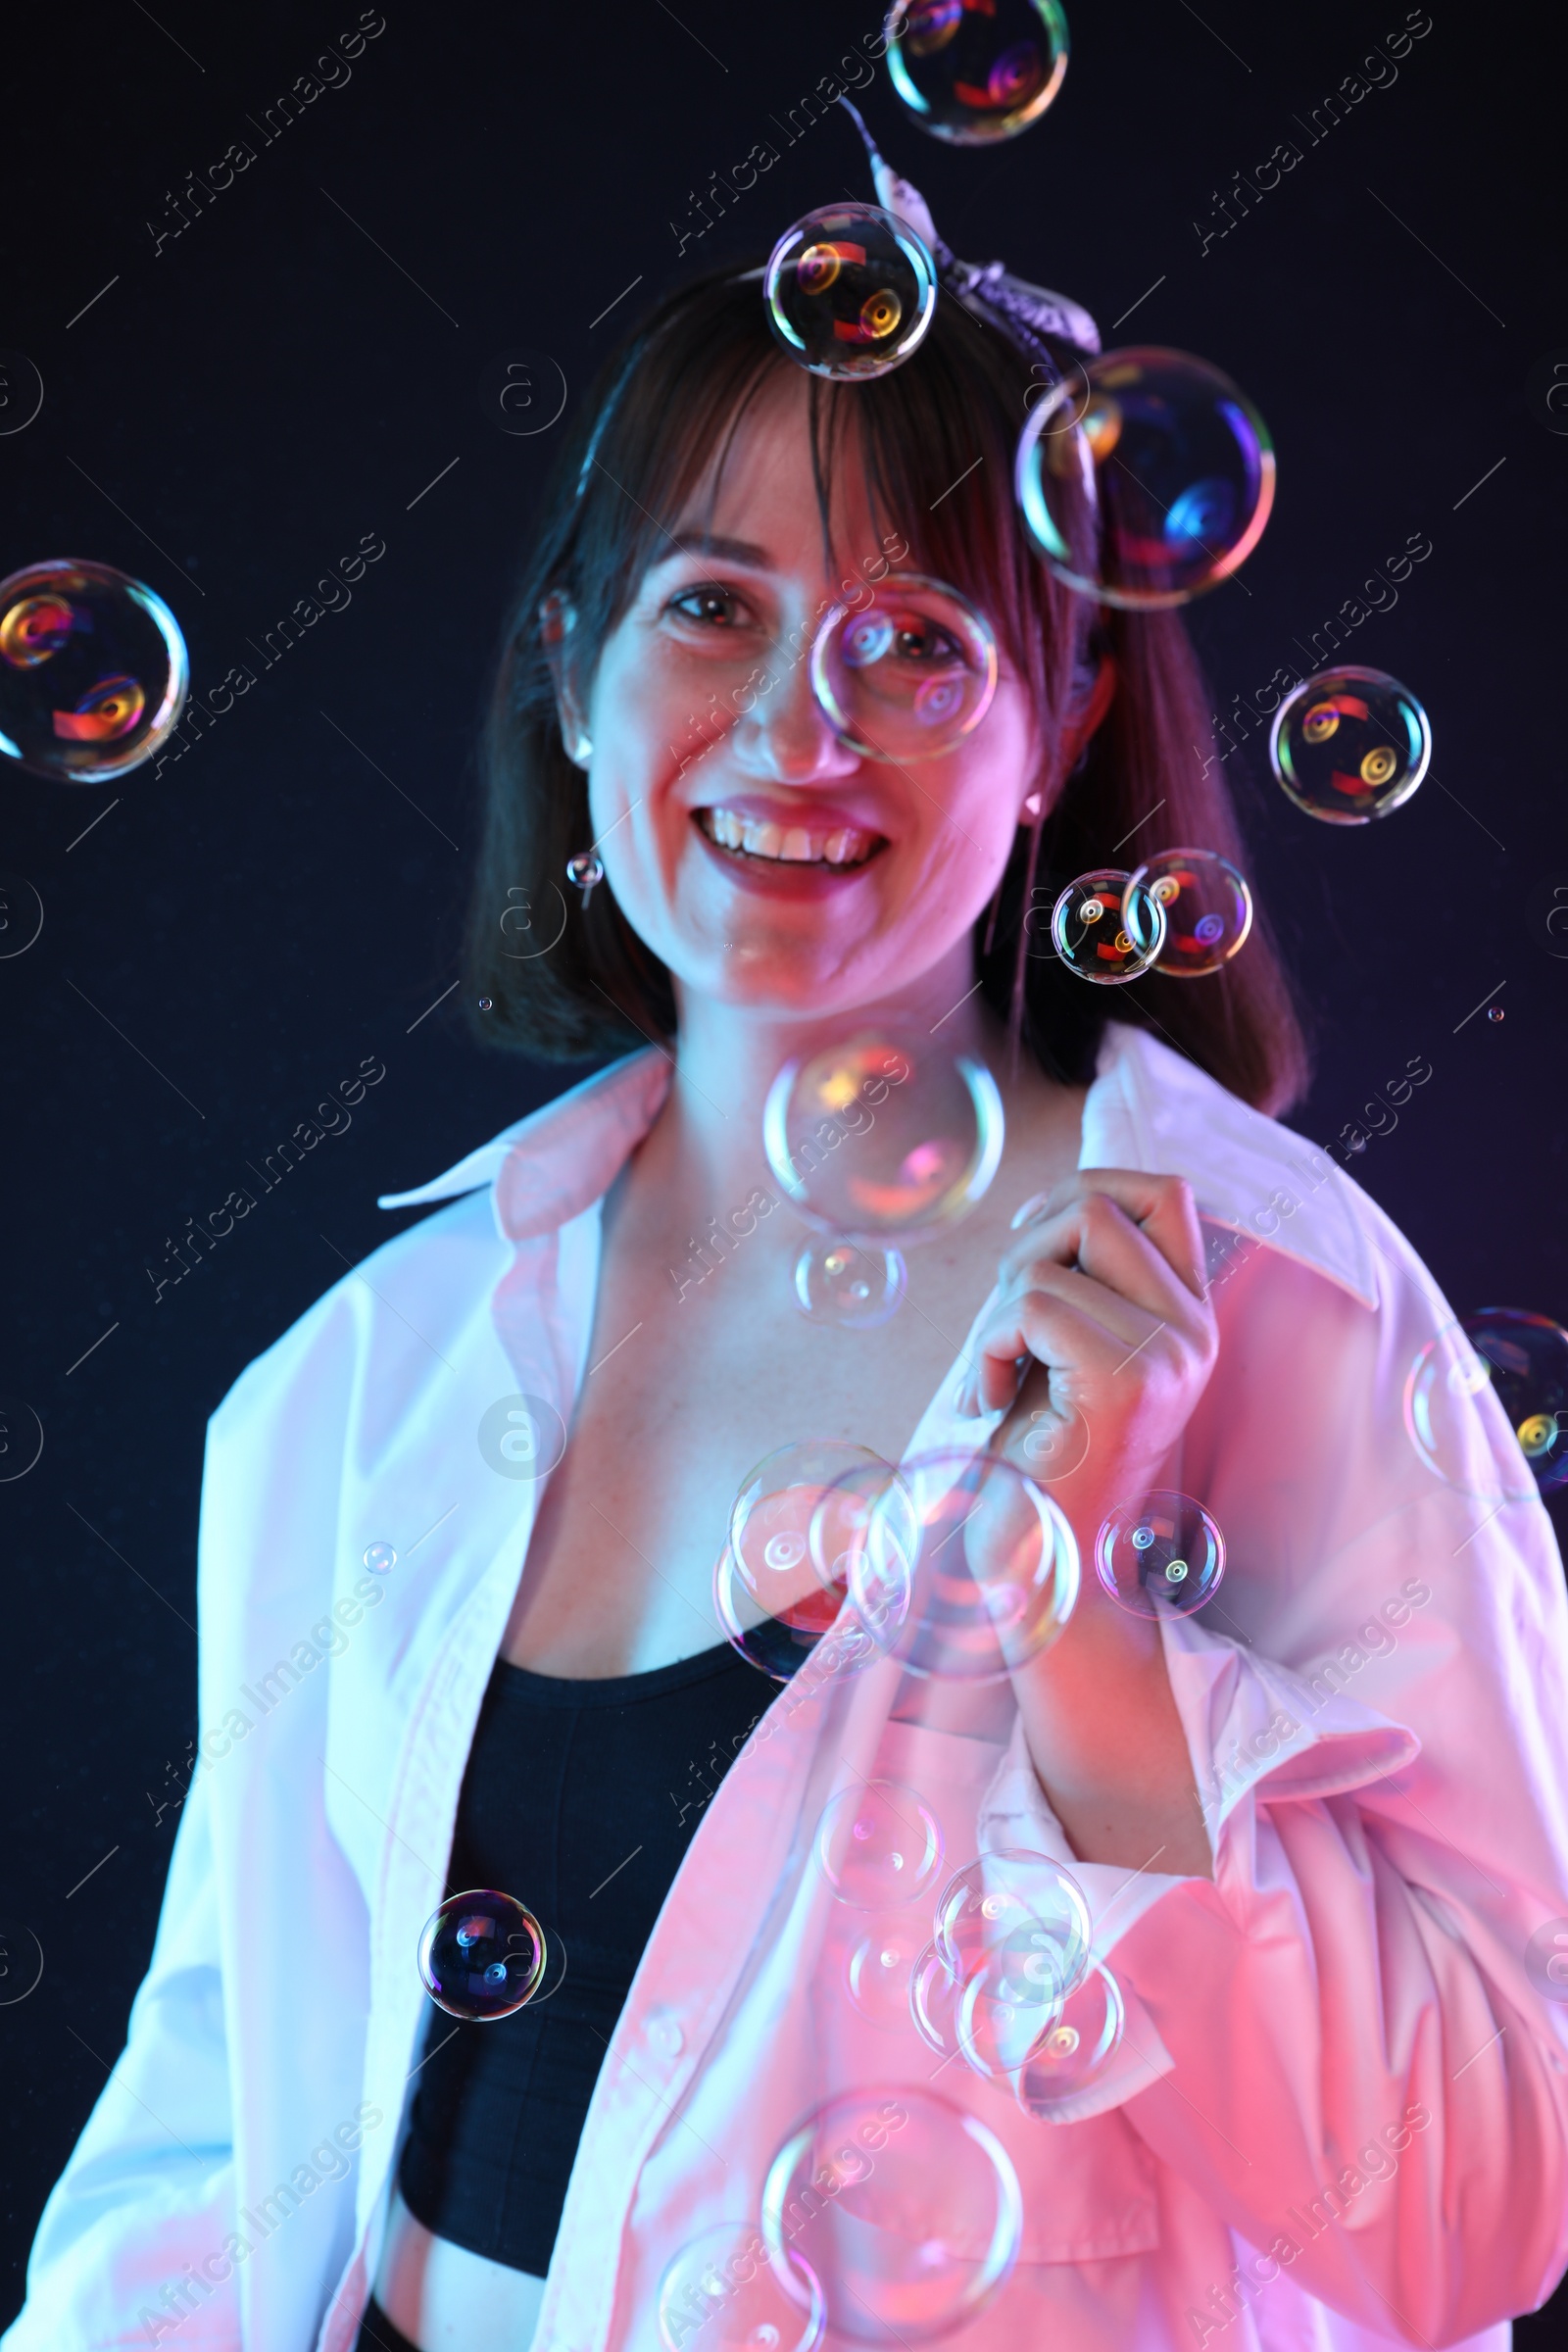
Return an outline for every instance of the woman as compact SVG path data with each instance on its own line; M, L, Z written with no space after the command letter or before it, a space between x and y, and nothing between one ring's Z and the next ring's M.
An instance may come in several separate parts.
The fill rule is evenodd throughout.
M1264 939L1196 986L1148 977L1113 1002L1037 953L1035 910L1072 874L1169 840L1234 849L1191 658L1173 617L1102 614L1050 580L1022 543L1007 491L1030 363L949 299L913 359L874 385L816 385L772 345L755 279L710 278L664 305L579 425L510 636L489 736L490 823L469 958L481 1024L535 1054L627 1056L400 1203L450 1200L337 1287L239 1381L212 1423L202 1529L202 1756L128 2048L45 2215L13 2351L120 2343L445 2347L483 2328L520 2346L653 2346L665 2265L706 2228L755 2222L762 2175L805 2110L848 2084L930 2085L936 2063L907 2025L866 2023L844 1985L845 1920L811 1855L834 1792L879 1779L913 1789L942 1827L949 1866L1011 1845L1071 1868L1128 2005L1122 2050L1059 2124L1034 2122L958 2065L933 2086L1004 2143L1024 2192L1019 2263L965 2339L979 2348L1507 2342L1506 2316L1545 2297L1564 2260L1564 2029L1538 1956L1564 1910L1563 1586L1547 1524L1493 1397L1475 1399L1470 1441L1513 1497L1496 1509L1430 1477L1399 1425L1403 1371L1449 1310L1377 1207L1267 1115L1299 1090L1302 1049ZM1230 1540L1223 1606L1155 1624L1114 1609L1090 1576L1061 1639L995 1689L808 1673L780 1693L717 1642L710 1579L731 1497L751 1463L796 1438L1006 1450L1071 1425L1089 1450L1052 1489L1086 1556L1108 1510L1162 1486L1202 1496ZM999 1178L963 1224L912 1255L907 1303L881 1329L850 1332L799 1316L786 1298L800 1228L778 1206L760 1139L765 1090L792 1052L877 1023L938 1035L996 1071L1008 1122ZM977 730L916 768L859 756L829 727L803 658L831 604L895 597L901 569L948 582L986 616L1001 648L997 699ZM511 1890L566 1955L535 2006L494 2026L458 2025L426 2002L414 1966L419 1927L449 1890ZM551 891L569 858L587 895Z

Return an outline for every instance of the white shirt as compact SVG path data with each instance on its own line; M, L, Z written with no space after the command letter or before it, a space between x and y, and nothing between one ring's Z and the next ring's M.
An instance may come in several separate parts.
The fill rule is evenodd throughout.
M1532 1492L1498 1509L1437 1480L1416 1456L1400 1419L1405 1369L1451 1312L1398 1233L1342 1171L1141 1032L1112 1025L1085 1107L1081 1160L1185 1176L1209 1227L1248 1237L1213 1273L1221 1354L1167 1480L1204 1498L1229 1540L1228 1577L1213 1609L1162 1623L1166 1656L1215 1850L1213 1883L1075 1862L1013 1731L1006 1747L891 1719L898 1667L785 1688L708 1807L645 1954L594 2094L568 2191L536 2340L552 2352L647 2352L662 2270L706 2226L753 2218L766 2166L806 2107L848 2084L927 2082L935 2063L915 2034L866 2024L841 1987L845 1919L811 1857L815 1821L856 1773L912 1783L939 1815L952 1867L999 1845L1034 1847L1074 1870L1128 2007L1124 2045L1069 2123L1038 2124L957 2064L937 2086L1003 2140L1024 2190L1022 2256L1004 2291L961 2336L966 2350L1351 2352L1391 2340L1505 2346L1505 2315L1543 2300L1568 2258L1568 2014L1525 1965L1530 1936L1568 1912L1567 1607L1548 1519ZM593 1319L604 1194L662 1102L668 1065L645 1053L604 1071L401 1201L450 1200L339 1283L239 1379L209 1426L199 1559L201 1751L126 2047L44 2213L9 2352L145 2344L345 2352L367 2297L427 2009L415 1944L438 1900L474 1723L524 1567L538 1488L492 1471L474 1434L493 1402L523 1391L572 1413ZM1490 1389L1474 1400L1471 1443L1528 1490L1515 1441ZM909 1445L977 1446L996 1424L956 1418L949 1375ZM372 1543L399 1552L384 1578L364 1568Z

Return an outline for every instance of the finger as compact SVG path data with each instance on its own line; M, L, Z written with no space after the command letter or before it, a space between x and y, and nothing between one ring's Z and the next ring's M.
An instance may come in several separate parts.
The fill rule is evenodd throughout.
M1146 1234L1188 1290L1198 1297L1204 1295L1204 1256L1197 1210L1190 1187L1180 1178L1128 1169L1080 1169L1045 1194L1035 1196L1014 1214L1014 1230L1035 1219L1057 1216L1075 1203L1097 1194L1114 1201Z
M1031 1358L1056 1372L1108 1374L1164 1326L1164 1320L1147 1314L1076 1270L1052 1265L1041 1268L1041 1282L999 1304L976 1339L971 1370L960 1393L962 1410L995 1410L1012 1403L1017 1394L1020 1364Z
M1105 1194L1092 1193L1020 1235L1002 1261L999 1277L1004 1292L1029 1284L1043 1264L1051 1261L1076 1267L1152 1313L1187 1321L1195 1310L1196 1300L1169 1260L1128 1213Z

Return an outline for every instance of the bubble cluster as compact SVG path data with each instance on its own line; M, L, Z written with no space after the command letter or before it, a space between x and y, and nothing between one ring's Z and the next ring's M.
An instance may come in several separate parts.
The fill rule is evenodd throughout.
M1422 782L1430 763L1432 741L1428 717L1417 699L1390 675L1370 668L1344 666L1318 673L1298 686L1281 705L1272 723L1268 752L1274 774L1291 800L1305 812L1328 823L1359 824L1388 813L1410 798Z
M1068 25L1056 0L896 0L887 20L889 73L896 92L920 127L948 143L987 145L1015 135L1040 119L1059 90L1068 65Z
M1027 1848L1007 1848L985 1854L956 1874L944 1887L935 1911L934 1945L950 1970L960 1979L968 1977L991 1950L1011 1948L1009 1940L1021 1933L1052 1955L1050 1991L1063 1995L1080 1981L1088 1964L1091 1924L1087 1901L1075 1878L1049 1857ZM1041 2001L1047 1997L1046 1974L1037 1970Z
M104 564L64 560L34 564L0 581L0 753L35 773L68 783L98 783L120 777L154 755L177 725L189 680L184 641L169 608L147 586Z
M1179 352L1143 347L1101 355L1078 366L1031 409L1016 460L1015 490L1028 529L1052 570L1072 589L1116 608L1147 610L1182 605L1231 574L1258 543L1272 505L1276 475L1272 444L1261 416L1232 381L1207 363ZM1084 500L1099 527L1085 527Z
M1160 959L1166 943L1167 924L1165 906L1152 889L1120 869L1094 869L1070 882L1052 903L1049 925L1050 948L1075 976L1096 985L1121 985L1141 977ZM1044 953L1046 930L1041 906L1025 915L1030 954Z
M821 2285L830 2331L857 2344L891 2347L933 2342L964 2327L990 2304L1013 2270L1022 2234L1022 2200L1017 2176L1003 2144L984 2124L927 2088L901 2084L850 2091L814 2107L784 2142L769 2167L762 2193L760 2225L771 2262L787 2292L791 2257L803 2259Z
M1171 849L1144 862L1130 877L1129 890L1146 889L1161 907L1165 920L1165 939L1154 959L1157 970L1173 977L1196 977L1213 974L1246 944L1253 914L1250 886L1236 867L1217 853L1197 849Z
M851 203L816 210L794 223L776 243L764 272L764 297L773 333L790 356L813 373L837 380L860 380L885 374L910 356L924 338L934 313L937 289L934 260L916 232L894 215L872 206Z
M451 1896L434 1912L421 1933L417 1953L418 1970L430 1998L450 2015L470 2022L488 2022L513 2014L532 1998L544 1974L546 1955L545 1936L536 1918L514 1896L493 1890L471 1890Z
M922 575L895 574L852 604L835 604L824 617L813 642L810 666L813 689L842 742L865 756L898 763L937 757L952 750L981 722L994 698L998 675L997 644L989 623L957 590Z
M1057 1506L1030 1478L997 1454L937 1450L901 1464L901 1488L877 1496L853 1544L849 1576L850 1596L872 1641L915 1676L983 1684L1004 1679L1057 1637L1077 1600L1080 1562L1071 1529Z
M1211 1598L1225 1575L1225 1544L1218 1525L1199 1501L1173 1491L1155 1491L1136 1504L1125 1504L1112 1511L1101 1528L1095 1552L1099 1580L1109 1596L1128 1612L1148 1617L1193 1614Z

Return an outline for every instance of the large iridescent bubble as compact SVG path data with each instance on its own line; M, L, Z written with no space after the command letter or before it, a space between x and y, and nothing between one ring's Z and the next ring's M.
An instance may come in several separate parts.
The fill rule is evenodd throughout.
M1034 1482L996 1453L938 1450L901 1463L901 1491L877 1497L855 1547L849 1578L850 1596L872 1638L911 1675L984 1684L1004 1680L1056 1638L1071 1613L1079 1588L1079 1559L1071 1528L1058 1507ZM907 1601L897 1615L887 1608L882 1595L907 1591Z
M928 2343L952 2334L978 2317L1004 2284L1016 2260L1022 2233L1022 2199L1016 2172L1000 2139L981 2122L923 2085L897 2083L845 2092L813 2108L781 2145L769 2168L762 2192L760 2226L775 2272L791 2300L804 2301L792 2259L802 2257L822 2289L831 2333L858 2344L890 2348Z
M1068 25L1056 0L896 0L886 20L888 69L895 89L915 122L931 135L955 144L982 145L1012 137L1039 120L1057 94L1068 67Z
M763 1142L770 1168L787 1197L817 1230L795 1266L795 1299L812 1318L855 1329L884 1322L898 1308L907 1281L901 1246L927 1240L956 1223L976 1204L994 1179L1005 1137L1001 1092L986 1065L919 1032L866 1031L787 1062L778 1072L764 1105Z
M1180 606L1230 576L1257 544L1275 496L1275 462L1268 430L1254 407L1227 376L1202 360L1168 349L1140 346L1088 359L1033 407L1019 444L1014 486L1030 533L1054 574L1080 593L1111 606L1135 611Z
M776 243L763 274L767 315L776 338L793 359L815 374L844 382L882 376L909 357L926 335L938 294L934 260L919 235L898 217L879 208L854 202L815 210L793 224Z
M1323 822L1358 825L1390 812L1411 797L1428 771L1432 746L1431 728L1421 704L1396 679L1375 669L1347 665L1315 674L1289 694L1274 716L1268 752L1275 776L1296 806Z
M994 697L999 670L995 637L987 621L957 590L921 575L895 573L851 604L835 605L824 618L813 643L810 668L813 688L840 740L862 755L896 764L937 757L951 751L981 722Z
M187 652L173 615L154 591L109 566L74 559L36 564L0 581L0 754L35 773L68 783L97 783L117 779L154 755L178 723L188 682Z
M820 2286L799 2254L790 2249L782 2261L791 2288L785 2293L756 2224L722 2224L707 2230L681 2249L668 2264L660 2283L657 2312L661 2352L816 2352L827 2320Z

